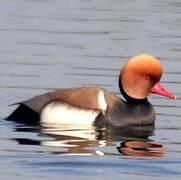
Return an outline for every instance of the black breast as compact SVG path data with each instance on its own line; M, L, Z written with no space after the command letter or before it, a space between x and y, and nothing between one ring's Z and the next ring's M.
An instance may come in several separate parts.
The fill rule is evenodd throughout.
M110 125L118 127L122 127L134 125L154 125L155 121L155 112L152 105L146 99L139 101L126 102L119 98L114 99L114 103L113 104L112 102L110 107L108 103L108 107L106 115L106 116L99 118L96 121L96 125L102 126L105 125Z

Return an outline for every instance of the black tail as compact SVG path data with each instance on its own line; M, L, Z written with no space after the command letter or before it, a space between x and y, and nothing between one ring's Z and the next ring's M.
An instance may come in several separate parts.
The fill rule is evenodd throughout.
M40 119L39 115L40 114L36 112L27 106L23 104L21 104L17 107L18 108L14 110L6 119L6 120L13 121L20 123L32 125L39 124Z

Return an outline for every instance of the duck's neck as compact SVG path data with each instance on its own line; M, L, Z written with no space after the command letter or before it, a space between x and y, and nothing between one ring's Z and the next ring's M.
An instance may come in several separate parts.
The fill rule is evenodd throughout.
M120 91L123 96L128 104L140 104L148 102L148 99L147 98L141 99L137 99L130 96L124 91L121 81L120 80L119 85Z

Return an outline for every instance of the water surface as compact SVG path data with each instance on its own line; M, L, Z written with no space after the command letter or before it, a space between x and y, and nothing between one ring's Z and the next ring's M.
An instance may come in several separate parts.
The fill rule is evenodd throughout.
M1 179L47 179L51 178L58 179L65 177L71 179L121 179L181 179L181 145L180 141L181 133L180 109L181 105L180 97L181 85L180 72L181 64L181 20L181 2L177 0L154 0L150 1L140 0L135 1L127 0L107 0L103 1L93 0L48 0L44 1L38 0L15 0L11 1L1 0L0 5L0 100L1 120L0 125L0 159L1 163L0 168ZM178 97L176 101L169 100L158 96L151 96L150 100L154 106L157 113L155 131L153 127L133 129L118 131L111 129L83 129L68 127L54 129L22 125L2 120L15 108L8 105L54 89L86 85L97 85L119 95L119 90L117 85L119 70L129 57L144 52L152 54L160 59L165 69L164 75L161 81L166 87L174 92ZM145 134L149 135L147 139L143 138Z

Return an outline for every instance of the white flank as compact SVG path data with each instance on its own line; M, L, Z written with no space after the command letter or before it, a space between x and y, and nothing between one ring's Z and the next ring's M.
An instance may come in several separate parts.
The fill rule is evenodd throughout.
M104 93L103 91L100 91L98 95L98 100L100 108L101 109L104 111L107 109L107 104L105 100Z
M99 112L98 111L90 110L83 109L72 106L64 103L60 103L58 104L54 102L51 102L43 109L41 113L40 118L41 123L46 125L47 124L51 125L55 124L64 125L79 125L90 126L96 118Z

